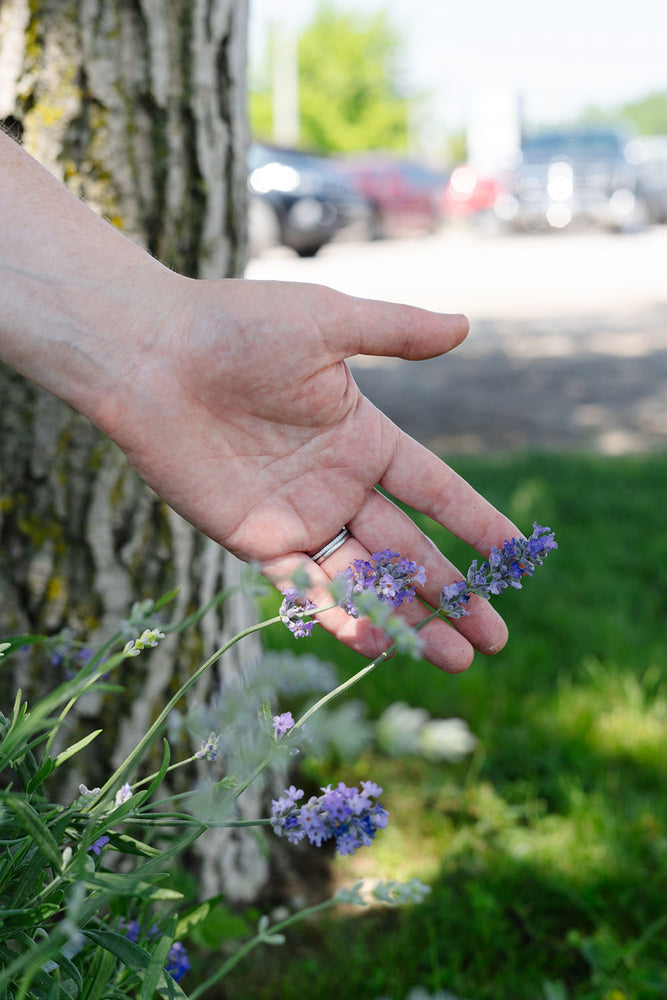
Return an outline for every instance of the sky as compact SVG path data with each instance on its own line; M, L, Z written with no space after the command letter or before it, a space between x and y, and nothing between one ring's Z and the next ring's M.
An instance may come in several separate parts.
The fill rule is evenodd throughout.
M521 99L526 124L536 127L570 119L592 104L613 108L659 90L667 91L667 0L501 0L335 0L338 8L365 14L385 9L405 40L404 79L410 90L431 92L429 112L435 125L453 133L465 125L467 112L477 93L485 88L502 88ZM250 0L250 60L260 58L268 24L274 19L300 27L309 21L317 7L317 0Z

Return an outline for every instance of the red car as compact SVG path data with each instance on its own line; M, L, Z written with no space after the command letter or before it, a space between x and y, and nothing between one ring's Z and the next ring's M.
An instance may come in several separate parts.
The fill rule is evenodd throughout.
M371 208L371 220L369 226L369 236L374 239L417 232L433 232L440 221L440 202L446 179L445 175L417 162L383 155L373 155L366 158L338 160L337 167L341 174L354 189L365 198Z
M493 213L496 201L506 188L499 177L481 175L469 165L461 164L454 169L444 190L441 204L443 216L447 219L467 221L484 214Z

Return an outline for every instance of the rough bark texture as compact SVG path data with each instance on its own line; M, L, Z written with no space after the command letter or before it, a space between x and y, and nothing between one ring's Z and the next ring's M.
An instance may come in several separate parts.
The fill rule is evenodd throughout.
M103 216L168 265L188 275L209 278L242 274L246 255L245 76L247 6L245 0L0 0L0 118L31 154ZM180 587L171 615L174 620L199 607L240 573L239 564L168 509L141 483L120 452L69 407L0 367L0 632L58 632L68 626L78 637L102 637L114 630L135 602ZM170 637L156 649L131 661L121 677L128 690L124 705L106 695L85 700L83 725L104 724L105 734L86 757L84 782L92 788L137 740L181 675L186 676L229 634L256 616L246 599L205 620L196 632ZM204 893L225 890L230 898L251 899L266 877L267 863L253 836L238 837L212 830L201 866ZM259 646L248 639L194 695L201 704L217 699L228 686L238 686L259 655ZM0 673L0 694L4 705L19 682L24 691L52 685L42 658L26 653L13 676ZM257 806L246 801L248 814Z

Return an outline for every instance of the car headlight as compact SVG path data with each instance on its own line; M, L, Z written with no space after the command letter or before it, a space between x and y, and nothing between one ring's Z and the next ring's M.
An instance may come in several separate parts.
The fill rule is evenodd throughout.
M249 184L252 190L261 194L265 194L273 190L290 193L298 189L300 182L300 175L295 169L287 165L276 162L270 162L252 171L249 178Z
M572 167L566 162L559 161L551 164L548 171L548 177L547 190L550 197L553 201L562 202L566 201L572 196L573 190L573 174Z

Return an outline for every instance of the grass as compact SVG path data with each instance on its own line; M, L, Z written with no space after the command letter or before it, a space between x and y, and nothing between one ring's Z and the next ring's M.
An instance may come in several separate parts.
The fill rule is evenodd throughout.
M667 598L667 456L616 458L547 454L459 460L457 470L529 532L533 519L554 528L560 547L522 592L504 594L497 604L510 625L511 643L493 659L479 658L465 675L446 676L423 662L391 660L352 693L365 699L372 718L397 699L427 709L434 717L463 716L480 741L475 755L457 766L435 765L419 759L390 760L374 752L334 769L324 761L308 765L315 778L351 781L369 777L383 785L392 823L370 850L333 862L334 879L420 876L434 888L426 903L403 912L380 909L345 914L293 931L285 949L267 949L225 981L217 996L232 1000L291 1000L304 995L331 1000L402 1000L414 985L477 1000L648 1000L667 997L667 656L665 637ZM364 663L320 633L306 648L337 664L342 679ZM421 521L436 542L464 568L472 554L438 526ZM274 631L268 641L276 647L295 648L288 632Z

